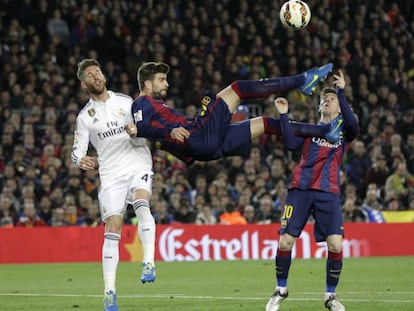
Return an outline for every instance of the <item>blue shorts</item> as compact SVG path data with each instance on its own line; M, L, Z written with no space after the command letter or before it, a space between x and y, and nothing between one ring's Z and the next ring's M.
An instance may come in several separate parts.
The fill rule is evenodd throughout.
M242 122L231 123L232 114L229 110L227 104L221 98L217 98L213 95L209 94L203 98L201 111L197 117L192 128L190 130L190 136L188 140L188 152L191 157L196 160L213 160L228 156L237 155L247 155L250 149L251 141L250 120L240 121Z
M344 235L340 196L337 194L315 190L290 189L287 194L284 213L281 220L280 234L288 233L295 237L299 237L310 216L314 217L314 235L316 242L325 241L327 236L335 234Z

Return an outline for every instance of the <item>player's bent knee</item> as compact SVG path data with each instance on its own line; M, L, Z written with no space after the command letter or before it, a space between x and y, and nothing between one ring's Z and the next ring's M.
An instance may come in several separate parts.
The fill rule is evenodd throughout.
M286 233L282 235L279 241L279 249L283 251L289 251L292 249L295 242L296 238Z
M112 215L105 219L105 232L113 232L119 234L122 232L123 219L121 215Z
M342 251L342 244L343 240L342 236L338 235L332 235L327 237L327 244L329 252L338 253Z

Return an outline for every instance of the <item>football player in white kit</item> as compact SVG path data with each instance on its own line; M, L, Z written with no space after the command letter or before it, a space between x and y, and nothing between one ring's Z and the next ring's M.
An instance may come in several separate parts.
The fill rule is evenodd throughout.
M155 245L155 222L150 210L149 204L152 188L152 156L144 138L130 138L125 129L130 125L134 129L131 111L132 97L107 90L105 77L101 70L100 64L95 59L84 59L78 64L77 77L81 82L81 86L90 96L89 101L80 112L77 117L76 128L72 153L72 160L80 168L84 170L98 169L101 183L98 196L101 216L105 224L104 241L102 251L103 277L105 286L104 311L118 311L116 300L116 275L119 258L119 243L121 236L124 214L128 204L132 204L138 220L138 233L143 247L143 268L141 278L143 283L156 281L155 267L154 263ZM89 143L97 150L97 160L87 154Z

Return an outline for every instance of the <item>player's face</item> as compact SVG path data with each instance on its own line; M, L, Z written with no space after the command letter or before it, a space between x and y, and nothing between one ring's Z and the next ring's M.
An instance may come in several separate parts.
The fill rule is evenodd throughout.
M165 98L167 95L167 93L169 85L167 81L167 75L163 73L158 73L156 74L155 74L154 78L151 82L152 91L151 92L153 97L158 98Z
M319 107L319 111L320 111L322 115L333 116L335 116L340 113L340 108L338 98L336 94L332 93L328 93L322 97L320 101Z
M82 88L87 90L89 94L99 95L103 93L106 89L106 79L101 70L98 66L90 66L85 69L84 74L84 79L82 82Z

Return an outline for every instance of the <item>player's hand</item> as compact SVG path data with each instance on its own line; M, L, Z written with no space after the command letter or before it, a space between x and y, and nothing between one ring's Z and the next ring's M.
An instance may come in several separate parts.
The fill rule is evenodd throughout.
M190 137L190 133L189 131L182 127L178 127L171 130L170 134L171 138L172 138L181 142L183 142Z
M282 97L279 97L274 100L274 104L280 114L284 114L288 112L288 103L287 99Z
M135 124L127 124L124 126L126 131L130 137L136 137L138 133L138 132L137 128Z
M338 70L338 74L333 74L334 79L333 85L334 85L340 89L344 89L346 84L343 72L340 70Z
M89 156L85 156L83 157L82 157L79 163L79 168L80 168L86 171L95 169L96 165L96 163L95 158Z

